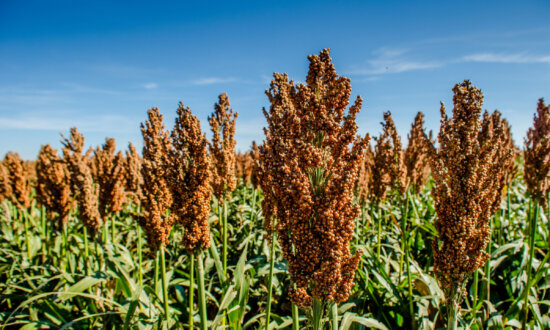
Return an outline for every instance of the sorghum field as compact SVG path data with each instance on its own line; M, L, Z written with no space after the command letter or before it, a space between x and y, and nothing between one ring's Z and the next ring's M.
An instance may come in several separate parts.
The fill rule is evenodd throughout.
M180 102L175 123L166 123L157 107L147 110L142 122L143 151L130 144L126 152L117 152L114 139L107 138L104 145L84 151L84 136L75 128L61 138L62 151L45 144L35 161L24 161L15 153L8 153L0 165L0 320L2 328L49 329L115 328L120 329L445 329L550 329L550 229L548 201L550 190L550 108L541 100L533 100L534 122L526 137L515 137L521 148L514 145L508 123L499 112L482 112L483 94L468 80L454 86L453 105L441 106L441 126L438 133L425 133L423 113L418 114L409 132L397 132L390 112L372 115L373 120L383 119L380 137L359 136L355 119L363 100L350 100L351 81L337 74L327 49L309 57L309 71L304 84L294 84L286 74L275 74L266 94L270 105L265 111L265 139L243 153L236 153L234 136L237 117L225 93L220 95L209 121L213 138L208 141L198 119Z

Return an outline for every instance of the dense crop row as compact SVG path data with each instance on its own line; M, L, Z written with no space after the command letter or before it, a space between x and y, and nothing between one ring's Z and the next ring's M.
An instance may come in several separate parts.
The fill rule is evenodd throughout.
M172 130L166 130L159 108L150 109L141 127L144 148L141 154L130 144L126 153L117 152L114 139L107 138L104 145L84 152L84 137L74 127L69 137L62 137L62 156L49 145L43 146L36 161L24 161L15 153L8 153L0 165L0 320L3 327L48 328L293 328L333 329L468 328L550 328L550 284L550 227L548 206L550 159L550 108L540 99L533 128L529 131L523 152L514 146L509 125L498 111L482 113L483 95L468 80L454 87L453 110L448 116L442 104L442 118L437 140L425 132L422 112L416 116L404 148L390 112L384 113L383 130L379 137L358 136L355 118L363 103L359 97L349 108L350 80L337 75L327 49L317 55L309 57L310 67L305 83L296 85L284 74L276 74L267 93L270 103L266 116L265 140L245 153L235 153L235 122L238 115L231 110L228 95L222 94L209 121L213 134L210 142L201 130L199 120L180 102Z

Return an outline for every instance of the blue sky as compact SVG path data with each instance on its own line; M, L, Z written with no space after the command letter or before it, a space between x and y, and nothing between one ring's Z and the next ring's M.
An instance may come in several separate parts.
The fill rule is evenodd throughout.
M484 109L499 109L511 123L516 143L521 145L526 131L531 124L538 97L550 99L550 1L363 1L359 2L317 1L189 2L159 2L121 1L115 4L105 1L22 1L0 0L0 154L14 149L27 159L36 157L41 144L49 143L59 149L60 132L67 133L70 127L77 126L85 135L88 146L101 144L106 136L116 138L119 148L125 149L129 140L141 146L140 122L145 121L147 108L157 105L165 116L165 124L171 128L179 100L189 106L207 131L207 119L220 92L227 92L234 109L239 112L237 131L238 148L245 151L253 140L262 141L265 122L261 109L269 105L264 93L274 72L286 72L296 81L304 81L307 70L307 56L328 47L338 72L352 79L353 94L364 97L363 109L357 119L361 133L379 134L383 111L391 110L401 135L405 136L417 111L425 112L428 128L437 131L439 123L439 102L443 101L451 109L453 84L469 78L485 95Z

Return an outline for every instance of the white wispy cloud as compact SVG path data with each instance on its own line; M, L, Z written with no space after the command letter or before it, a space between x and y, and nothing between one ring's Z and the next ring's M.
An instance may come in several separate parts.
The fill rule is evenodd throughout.
M461 60L465 62L475 62L498 63L550 63L550 55L532 55L525 53L511 53L507 54L503 53L492 53L488 52L486 53L480 53L464 56Z
M207 85L224 83L235 82L237 81L237 79L233 77L205 77L207 78L202 78L192 81L193 86L194 85Z
M360 75L377 75L384 74L399 73L416 70L424 70L436 68L443 66L444 62L434 61L418 61L409 59L404 56L410 50L397 48L381 48L373 52L375 56L374 58L367 60L367 66L353 70L349 73Z
M62 116L56 115L41 115L28 113L12 116L0 116L0 128L21 130L64 131L75 126L80 129L92 132L130 132L134 131L138 124L133 122L134 118L130 118L119 115L107 115L85 116L74 114L71 116L66 115Z
M156 89L158 86L158 84L153 82L149 83L147 83L143 85L143 88L148 89Z

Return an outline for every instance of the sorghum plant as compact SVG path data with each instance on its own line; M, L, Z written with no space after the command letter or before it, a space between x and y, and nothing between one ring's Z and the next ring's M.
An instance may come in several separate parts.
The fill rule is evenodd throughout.
M464 294L464 289L469 275L485 264L488 258L486 248L490 238L490 224L492 205L501 197L494 179L503 169L505 158L497 159L499 150L504 147L501 140L494 135L486 138L481 132L484 125L480 120L483 97L481 91L472 85L469 80L454 86L452 118L448 118L443 103L441 107L441 128L438 136L439 150L432 146L431 168L436 185L432 191L437 215L435 226L438 232L438 238L433 241L434 265L435 274L445 295L448 312L448 329L456 329L459 307Z
M114 138L106 138L104 143L101 147L97 147L94 152L93 165L93 169L99 188L98 194L99 210L105 222L108 216L115 214L121 210L124 202L124 188L125 182L124 171L124 158L121 152L116 153L116 143Z
M356 181L355 193L359 201L359 205L364 205L367 201L369 197L370 193L370 182L374 165L374 153L371 145L369 144L364 151L363 160L361 163L357 183Z
M534 198L534 215L529 214L529 260L527 270L527 281L524 288L523 295L523 311L522 328L525 330L528 316L529 298L529 292L531 289L531 273L533 261L535 253L535 240L537 232L538 222L539 205L547 209L548 205L548 195L550 192L550 106L546 106L542 97L537 104L537 111L534 117L533 127L528 130L525 142L524 159L525 163L524 168L524 179L526 183L528 192Z
M228 198L228 194L235 189L237 181L235 174L235 160L236 156L235 152L236 140L234 139L235 131L235 123L239 113L234 113L230 106L229 98L226 93L219 94L219 101L215 105L215 111L208 119L213 134L209 149L212 156L212 185L215 196L220 200L224 200Z
M11 188L9 175L9 171L6 165L4 160L0 162L0 202L4 201L5 199L9 199L12 193Z
M384 112L384 122L382 122L383 130L380 136L374 138L376 142L373 161L372 172L369 182L369 190L376 201L384 200L388 191L396 190L401 193L405 192L407 185L404 165L403 162L403 154L402 145L390 112Z
M196 254L198 258L197 270L199 274L199 306L201 321L200 325L201 329L207 329L206 299L204 281L203 250L208 249L210 245L210 228L208 222L210 209L211 187L210 158L207 150L208 140L201 130L200 121L192 114L190 109L180 102L177 112L176 122L171 134L172 144L169 154L170 169L169 174L169 183L173 198L172 210L176 219L184 228L183 245L190 255L190 263L189 268L191 280L189 298L189 326L193 329L193 285L194 259Z
M70 129L70 138L66 138L62 135L63 140L61 142L63 146L63 158L69 170L71 181L71 187L72 195L76 197L79 213L78 217L82 222L90 235L94 236L101 225L101 219L98 208L98 198L96 188L95 190L90 168L88 165L88 154L83 154L84 138L82 134L78 132L76 126Z
M151 250L155 252L159 249L161 245L166 246L169 244L168 237L174 222L174 216L168 213L168 209L172 203L172 196L167 179L168 175L168 151L171 147L171 141L169 132L165 130L162 122L163 116L156 107L148 110L148 120L140 125L144 141L143 153L143 161L141 170L143 181L143 198L141 202L143 207L144 215L140 220L140 224L144 229L147 236L147 240Z
M251 170L250 181L254 189L258 189L259 185L258 178L258 165L260 153L259 148L256 142L252 141L251 149L249 153L252 159L252 165Z
M545 105L544 101L541 97L538 102L536 113L534 117L533 127L528 130L525 142L524 159L525 163L524 168L524 177L529 193L543 206L547 206L547 196L550 189L550 106Z
M236 140L234 139L235 131L235 126L238 113L234 113L230 106L229 98L226 93L219 94L219 101L215 105L215 111L208 119L213 135L209 148L212 159L212 178L211 183L214 194L218 201L218 216L219 222L222 228L222 255L224 274L227 272L228 239L227 216L227 206L225 202L230 197L230 193L235 189L237 181L235 174L235 162L236 156L235 152Z
M353 192L364 150L369 140L357 136L356 115L360 111L362 99L358 97L345 115L351 91L350 79L337 75L327 48L318 55L308 56L310 63L306 83L295 86L286 74L275 73L269 89L266 93L271 104L269 111L263 110L269 126L264 130L266 137L264 144L260 147L260 184L265 196L262 205L268 231L277 233L284 257L288 262L288 269L293 286L290 290L290 299L303 309L312 307L312 326L319 330L325 303L330 302L342 302L347 300L351 292L355 271L358 265L361 252L351 253L349 246L353 236L354 222L359 212L359 206L353 203Z
M176 122L171 134L172 144L169 155L170 167L169 182L173 197L172 211L176 217L176 221L182 224L185 229L183 240L183 245L189 253L206 249L210 246L210 231L208 223L208 218L210 210L210 201L211 193L210 182L211 178L210 169L210 158L207 152L208 141L201 131L200 122L191 112L189 108L180 103L177 112Z
M165 248L169 242L169 237L175 218L169 209L173 201L168 180L169 174L169 164L168 153L172 146L169 132L164 129L163 117L158 108L154 107L148 110L148 120L140 125L144 142L143 153L143 161L141 170L143 179L143 198L141 203L143 207L143 215L137 220L145 231L151 252L159 252L162 277L164 315L165 320L169 320L168 291L165 266ZM158 258L156 264L160 264Z
M9 174L9 183L12 193L10 197L13 203L23 209L28 209L31 203L30 194L32 188L28 171L25 170L24 161L20 157L18 153L8 152L5 157L4 162Z
M254 163L254 159L250 151L245 152L237 152L236 155L235 169L236 177L240 180L241 178L244 185L248 185L251 179Z
M404 163L406 171L407 180L413 190L417 192L420 191L427 181L430 172L429 161L429 157L430 151L428 143L428 137L425 132L424 127L424 115L422 112L418 112L411 127L410 133L408 135L408 145L404 152Z
M141 173L142 159L136 149L134 145L130 141L126 155L124 165L125 187L125 191L127 195L127 199L131 199L133 202L138 203L143 198L142 194L143 178Z
M483 115L482 127L479 138L481 145L488 144L496 144L500 146L495 152L495 157L492 161L500 165L500 169L494 173L492 185L494 186L493 193L495 196L490 199L493 201L489 213L494 214L500 209L500 205L502 200L501 196L510 176L513 172L515 166L514 157L515 148L508 123L499 111L495 111L489 114L486 110Z
M70 183L70 175L66 165L58 155L56 150L49 145L43 145L40 150L37 162L37 178L36 195L38 202L46 208L49 213L56 213L59 217L59 222L54 223L54 227L61 229L67 225L68 220L71 209L72 200Z

